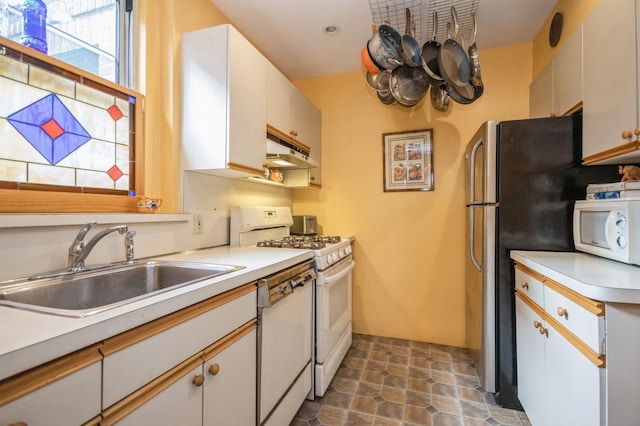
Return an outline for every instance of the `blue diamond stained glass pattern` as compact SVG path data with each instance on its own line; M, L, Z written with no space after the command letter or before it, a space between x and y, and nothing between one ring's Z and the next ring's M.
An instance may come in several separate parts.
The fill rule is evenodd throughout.
M9 122L49 163L55 165L91 139L90 135L55 94L51 94L39 100L7 117ZM45 130L45 126L53 120L63 131L57 137L53 137Z

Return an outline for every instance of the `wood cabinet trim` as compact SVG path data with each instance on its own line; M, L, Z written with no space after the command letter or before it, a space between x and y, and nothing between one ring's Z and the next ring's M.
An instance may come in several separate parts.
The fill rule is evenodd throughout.
M640 150L640 141L634 141L619 145L613 148L594 154L584 157L582 164L585 165L590 165L619 156L631 153L635 151Z
M208 361L252 331L257 328L257 319L253 319L245 324L217 341L203 350L202 357L203 361Z
M543 283L546 278L546 277L538 272L531 269L530 268L519 263L515 263L515 268L526 274L539 281Z
M103 359L99 351L101 343L98 343L46 363L6 379L0 382L0 406L4 405L68 376Z
M553 290L577 304L591 313L598 316L604 316L605 312L605 306L603 302L590 299L572 290L534 270L530 269L530 268L519 263L515 263L515 268L539 281Z
M579 351L594 365L599 368L606 368L606 356L598 354L594 351L565 327L534 302L525 294L518 290L516 290L516 296L520 298L523 302L545 321L549 325L556 331L562 335L567 341Z
M257 286L257 280L203 301L134 328L104 341L100 351L104 356L107 356L164 331L232 301L252 292L256 290Z
M562 114L564 116L568 116L573 115L583 110L583 102L581 101L575 105Z
M105 426L114 424L122 419L137 409L176 382L187 374L192 370L202 364L202 353L199 352L183 362L152 381L133 393L124 398L104 411L102 415L105 420L100 424Z
M264 174L264 170L255 168L241 164L232 162L228 162L227 164L227 168L237 171L246 173L255 174L259 176L263 176Z
M307 145L294 138L280 130L268 124L267 125L267 132L271 133L304 150L310 152L311 148Z
M605 306L603 302L590 299L564 286L549 278L545 278L544 283L545 285L593 314L597 316L605 316Z

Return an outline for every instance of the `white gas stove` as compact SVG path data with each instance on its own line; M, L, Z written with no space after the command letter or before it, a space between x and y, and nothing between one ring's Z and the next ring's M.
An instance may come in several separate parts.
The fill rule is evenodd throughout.
M305 249L314 251L316 277L314 290L313 315L315 325L314 348L313 391L307 396L312 400L314 395L323 396L352 343L352 271L355 265L352 256L351 239L335 236L299 235L290 235L290 227L293 223L291 211L288 207L233 207L231 213L230 246L249 246L254 245L271 249Z

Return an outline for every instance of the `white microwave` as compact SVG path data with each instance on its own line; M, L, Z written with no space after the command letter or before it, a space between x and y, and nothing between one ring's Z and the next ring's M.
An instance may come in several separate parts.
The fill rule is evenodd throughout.
M573 218L573 231L575 248L580 251L630 264L640 265L640 199L617 199L613 200L594 200L576 201Z

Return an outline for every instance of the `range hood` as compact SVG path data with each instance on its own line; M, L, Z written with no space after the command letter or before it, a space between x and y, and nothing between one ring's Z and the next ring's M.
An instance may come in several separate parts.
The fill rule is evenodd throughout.
M300 145L280 137L271 132L267 131L266 140L267 151L265 167L277 169L307 169L319 167L319 162L310 157L310 150Z

